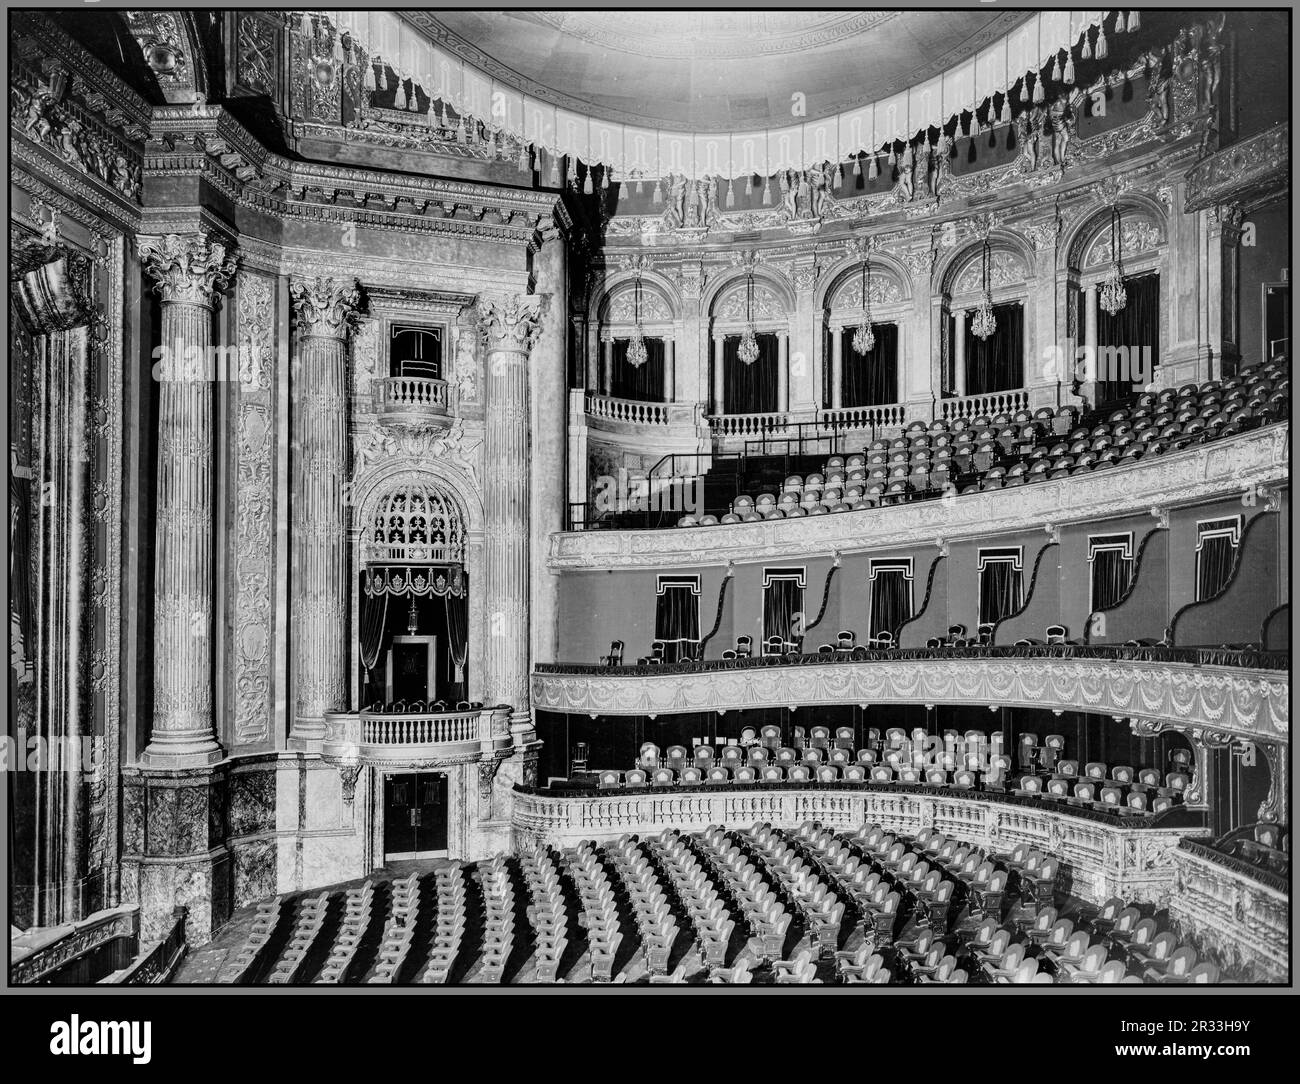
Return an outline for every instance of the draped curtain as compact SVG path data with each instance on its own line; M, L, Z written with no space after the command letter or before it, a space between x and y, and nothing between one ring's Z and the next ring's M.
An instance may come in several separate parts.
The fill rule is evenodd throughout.
M667 584L656 599L655 639L663 641L665 645L665 662L676 662L684 658L693 657L694 649L700 638L699 623L699 596L696 589L687 584Z
M873 639L882 632L889 632L896 640L901 625L911 617L911 604L910 585L903 572L897 568L878 571L871 583L870 608L870 634Z
M1096 401L1101 406L1129 397L1152 381L1154 368L1159 358L1160 279L1157 273L1124 279L1127 300L1124 308L1112 315L1099 307L1097 315L1098 348L1125 347L1129 349L1129 372L1098 370ZM1140 367L1133 355L1134 349L1140 352L1143 359ZM1150 350L1149 366L1145 359L1147 346ZM1099 355L1099 367L1105 355Z
M665 345L661 338L646 338L647 361L639 367L633 366L626 361L630 339L615 339L613 345L611 384L611 397L644 402L663 402L665 386Z
M779 350L777 336L772 333L756 333L759 356L752 364L746 364L738 358L739 335L728 335L724 341L724 406L727 414L738 414L772 412L777 409L777 398Z
M373 672L384 649L386 640L390 640L386 633L389 594L385 593L376 597L363 592L360 601L360 622L359 635L362 664L368 672Z
M467 652L467 596L444 595L443 599L448 637L448 648L453 670L452 679L452 697L456 700L467 700L465 667Z
M1009 560L988 560L980 574L980 624L994 623L1019 610L1022 604L1022 574Z
M973 319L968 317L965 330L966 391L968 395L986 394L1023 387L1024 310L1022 302L992 306L997 328L988 339L982 340L974 335L972 329Z
M1229 536L1221 535L1202 538L1199 552L1197 576L1197 601L1215 597L1226 585L1233 569L1236 547Z
M1092 562L1092 588L1091 611L1099 611L1109 609L1118 603L1128 589L1131 577L1133 561L1124 557L1122 551L1115 549L1100 549L1094 554Z
M844 407L858 407L891 404L898 401L897 391L898 325L892 324L872 324L875 341L872 350L865 355L858 354L852 347L852 339L857 327L845 327L841 337L843 390L842 401Z
M776 636L787 642L794 642L802 639L802 635L795 636L796 615L803 609L803 590L794 579L774 579L764 590L764 640Z

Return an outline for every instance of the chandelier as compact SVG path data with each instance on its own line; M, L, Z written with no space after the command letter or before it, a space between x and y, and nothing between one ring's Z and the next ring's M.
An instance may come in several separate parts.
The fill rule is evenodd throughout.
M986 340L996 332L997 323L993 311L990 288L990 247L986 238L982 254L982 297L979 305L975 312L971 327L972 334L982 340Z
M634 286L634 328L632 337L629 344L626 357L629 364L635 368L642 366L649 359L641 322L640 311L641 274L639 267Z
M755 331L752 321L753 284L753 275L750 269L747 278L746 324L742 333L738 350L739 360L746 365L751 365L758 360L759 352Z
M862 322L857 328L852 338L852 348L860 355L865 355L871 351L875 344L875 340L869 304L869 288L870 278L869 255L863 265L862 276Z
M1118 206L1112 207L1111 228L1112 267L1100 290L1099 303L1102 309L1112 316L1126 307L1127 297L1120 260L1121 231L1118 222Z

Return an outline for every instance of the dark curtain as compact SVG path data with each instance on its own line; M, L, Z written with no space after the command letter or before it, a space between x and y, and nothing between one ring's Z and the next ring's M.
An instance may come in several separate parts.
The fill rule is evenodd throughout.
M383 651L384 643L389 596L387 592L375 598L363 590L360 602L361 606L359 635L362 664L367 671L373 671Z
M770 412L777 410L777 399L779 350L777 335L769 333L757 333L756 338L760 356L751 364L745 364L738 359L739 335L728 335L724 341L724 405L726 414L740 414Z
M467 687L465 669L467 653L467 594L459 597L451 594L443 596L448 637L449 653L453 669L451 688L451 698L457 701L467 699L466 692Z
M665 645L665 662L675 662L693 655L693 651L700 638L699 625L699 596L690 585L665 585L656 602L655 639L663 641Z
M971 329L974 317L968 316L966 324L966 394L971 395L986 394L998 391L1021 388L1023 384L1024 305L1017 302L993 306L996 328L988 339L982 340L974 335Z
M1213 536L1202 539L1198 565L1197 596L1198 601L1215 597L1227 583L1231 574L1234 562L1236 547L1229 536Z
M875 342L872 350L865 355L858 354L852 347L852 339L857 327L845 327L841 337L843 386L842 403L844 407L855 407L891 404L897 402L897 386L898 328L896 324L873 324Z
M989 560L980 574L980 624L994 623L1019 610L1022 604L1022 573L1009 561Z
M646 338L647 361L637 368L626 361L630 339L615 339L613 345L611 384L611 397L644 402L663 402L665 387L665 348L663 340L658 338Z
M777 636L784 641L795 641L803 638L794 636L796 617L803 609L803 590L794 579L775 579L767 586L764 593L763 637L765 641L770 637ZM802 631L802 622L800 622L800 634Z
M1092 611L1106 610L1116 605L1128 589L1132 572L1132 560L1124 558L1121 550L1101 549L1094 554L1092 565L1092 592L1091 607Z
M871 598L870 635L874 637L886 630L896 638L901 625L911 617L909 584L901 570L885 570L877 573L871 584Z
M1124 308L1112 316L1099 307L1097 317L1097 332L1099 349L1096 399L1099 407L1131 396L1153 380L1153 370L1159 359L1160 280L1158 273L1124 279L1127 300ZM1125 373L1105 364L1106 356L1099 351L1107 347L1125 347L1128 351L1128 369ZM1150 350L1148 363L1146 350Z

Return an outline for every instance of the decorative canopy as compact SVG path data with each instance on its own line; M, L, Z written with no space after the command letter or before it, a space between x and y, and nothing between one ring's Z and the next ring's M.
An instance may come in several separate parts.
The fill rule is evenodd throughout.
M437 44L396 13L384 11L337 11L309 13L328 21L362 47L378 65L381 79L386 68L421 89L426 97L482 122L489 129L544 151L612 169L623 177L661 177L670 174L732 178L809 168L915 138L919 131L943 127L951 118L1024 81L1022 94L1041 101L1043 69L1051 65L1051 79L1073 81L1073 60L1106 54L1106 25L1113 34L1137 22L1136 12L1111 16L1099 11L1043 11L1030 14L1018 27L963 62L926 81L880 100L826 117L763 130L704 133L667 130L616 123L554 105L497 80Z

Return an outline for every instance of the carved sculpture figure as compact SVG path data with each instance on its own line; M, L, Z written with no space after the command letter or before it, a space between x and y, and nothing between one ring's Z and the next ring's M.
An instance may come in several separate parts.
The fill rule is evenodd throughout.
M1070 143L1074 134L1075 118L1066 96L1061 96L1051 105L1050 118L1052 134L1052 156L1055 164L1062 167L1066 165Z
M1037 151L1036 140L1032 131L1029 113L1022 113L1017 116L1015 121L1016 141L1028 163L1031 171L1037 169Z
M1207 109L1215 104L1221 73L1221 57L1222 47L1219 35L1222 25L1222 19L1211 19L1206 25L1206 31L1202 47L1201 66L1201 107Z
M907 143L899 160L899 190L904 202L911 202L915 194L915 154L911 144Z
M27 117L24 131L26 135L40 142L45 142L50 136L52 128L52 121L48 114L52 99L42 91L38 91L31 96L27 111Z
M59 152L64 160L80 168L85 169L86 164L77 146L77 137L81 130L81 126L76 121L70 120L60 129L58 134Z
M1171 77L1164 74L1163 57L1155 53L1148 55L1149 73L1147 95L1157 126L1162 127L1169 123L1171 111Z
M670 174L668 179L669 191L667 203L663 216L663 224L666 229L673 230L680 228L685 221L686 209L686 190L687 178L683 175Z

